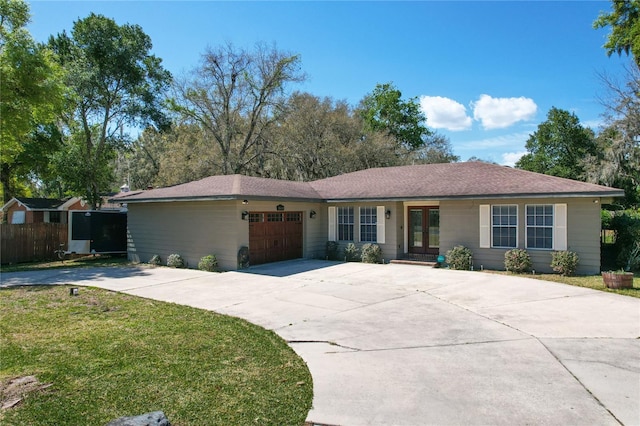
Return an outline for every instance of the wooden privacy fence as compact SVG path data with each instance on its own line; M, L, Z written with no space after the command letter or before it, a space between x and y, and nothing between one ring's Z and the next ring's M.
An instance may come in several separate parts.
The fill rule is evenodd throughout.
M49 260L57 258L55 252L60 247L60 243L64 243L63 249L67 249L68 229L68 224L48 223L32 223L19 225L9 224L0 224L0 263L5 264L45 260Z

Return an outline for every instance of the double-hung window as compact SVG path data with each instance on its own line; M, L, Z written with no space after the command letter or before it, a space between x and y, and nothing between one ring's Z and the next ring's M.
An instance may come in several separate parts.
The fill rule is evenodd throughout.
M354 207L337 207L337 219L338 241L354 241Z
M550 204L548 205L526 205L526 247L534 249L553 249L554 219L554 206Z
M492 247L505 248L513 248L517 247L517 233L518 223L517 216L518 214L516 205L493 205L492 208L491 222L492 230Z
M365 242L377 242L377 207L360 207L360 241Z

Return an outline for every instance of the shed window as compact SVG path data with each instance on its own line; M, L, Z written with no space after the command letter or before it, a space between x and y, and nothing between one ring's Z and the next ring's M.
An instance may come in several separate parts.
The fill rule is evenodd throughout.
M25 222L25 211L13 211L12 216L11 223L14 224L24 224Z

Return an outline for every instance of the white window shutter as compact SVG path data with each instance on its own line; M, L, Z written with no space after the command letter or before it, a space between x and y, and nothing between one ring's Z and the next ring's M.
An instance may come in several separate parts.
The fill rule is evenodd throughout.
M328 241L337 241L337 217L336 208L337 207L333 206L328 208Z
M377 206L376 218L377 222L377 243L381 244L385 244L385 206Z
M553 239L553 250L562 251L567 250L568 246L567 235L567 204L554 204L554 216Z
M480 248L491 248L491 236L490 205L479 205L479 244Z

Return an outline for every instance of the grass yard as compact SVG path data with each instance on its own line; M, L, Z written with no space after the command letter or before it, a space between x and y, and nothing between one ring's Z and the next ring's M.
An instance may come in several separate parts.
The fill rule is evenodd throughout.
M605 286L601 275L585 276L579 276L567 277L555 274L538 274L533 276L534 278L561 283L604 291L640 298L640 278L637 273L634 275L633 284L633 288L627 289L610 289Z
M519 275L523 277L543 280L561 283L571 285L590 288L592 289L640 298L640 278L639 274L634 274L633 288L627 289L610 289L605 286L601 275L583 276L573 276L569 277L556 274L535 274L527 273L519 274L503 271L498 271L484 270L488 273L494 273L506 275Z
M129 262L126 255L90 255L62 261L58 260L52 261L29 262L16 264L8 264L0 266L0 272L14 272L40 270L46 269L69 268L105 266L115 266L129 264Z
M6 403L8 381L17 377L35 376L40 385L13 408L0 411L0 425L103 425L116 418L162 410L174 426L197 425L302 425L311 406L312 396L312 380L306 364L276 334L242 320L188 307L149 300L93 288L80 288L78 296L69 296L69 286L35 286L0 290L0 395Z

